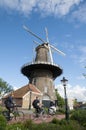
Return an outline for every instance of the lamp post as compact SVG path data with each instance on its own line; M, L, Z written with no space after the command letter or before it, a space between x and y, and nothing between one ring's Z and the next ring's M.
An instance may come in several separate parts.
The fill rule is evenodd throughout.
M65 118L68 122L69 118L69 112L68 103L66 91L66 86L68 81L67 78L66 80L64 76L63 79L61 81L62 85L63 83L64 88L65 100Z
M29 110L31 110L31 98L32 92L30 88L30 93L29 104Z

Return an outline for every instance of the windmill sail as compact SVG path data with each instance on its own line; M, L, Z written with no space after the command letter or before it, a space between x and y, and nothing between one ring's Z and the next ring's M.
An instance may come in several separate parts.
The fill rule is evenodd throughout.
M29 30L24 24L23 27L23 28L28 32L40 40L44 43L46 42L43 40L34 33L31 31L30 32L30 28Z
M58 49L54 47L54 46L49 43L48 32L47 28L45 28L46 36L46 42L34 33L24 25L23 28L32 35L41 41L44 46L49 49L50 61L53 65L53 60L51 48L58 52L59 53L63 55L65 55L65 53L64 53ZM38 42L34 41L36 43L40 45Z
M50 44L51 49L52 48L61 54L65 56L66 54L61 51Z

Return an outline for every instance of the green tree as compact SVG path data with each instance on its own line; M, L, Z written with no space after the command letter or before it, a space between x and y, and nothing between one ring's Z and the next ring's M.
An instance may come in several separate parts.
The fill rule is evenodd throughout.
M13 91L13 87L7 83L7 82L0 78L0 98L4 96L3 95L9 92Z
M78 105L78 102L76 98L75 98L73 103L73 107L76 109Z
M83 74L83 75L86 79L86 74L84 73ZM86 66L85 67L86 69Z
M58 101L58 107L63 107L65 103L63 98L62 98L58 92L58 91L59 90L55 89L57 101Z

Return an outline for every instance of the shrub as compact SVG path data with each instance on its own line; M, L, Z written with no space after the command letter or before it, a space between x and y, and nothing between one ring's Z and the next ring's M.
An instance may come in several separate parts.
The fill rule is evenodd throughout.
M60 120L59 124L62 125L68 125L69 123L70 122L64 119L63 119L61 120Z
M6 118L2 115L0 115L0 130L5 130L6 128L7 123Z
M59 108L58 112L64 114L65 113L65 109L63 108Z
M2 111L2 107L0 105L0 113Z
M86 123L86 110L78 110L74 112L73 112L70 118L70 119L78 121L78 123L84 126Z
M60 122L57 118L53 118L51 122L51 123L55 124L59 124Z
M31 120L26 120L23 124L24 128L31 129L33 125L33 121Z
M6 130L25 130L25 129L22 123L18 122L18 123L11 124L7 125L7 126Z
M70 121L67 123L66 119L65 121L61 120L59 125L59 123L56 124L52 123L44 123L46 122L38 124L32 123L32 121L30 120L28 120L23 123L19 123L11 124L6 127L8 128L3 130L47 130L45 129L50 130L86 130L85 127L80 126L76 121ZM61 123L62 121L62 125ZM1 128L0 130L2 130Z
M60 130L58 125L51 123L43 123L39 124L35 124L33 125L31 130L47 130L45 129L50 130Z

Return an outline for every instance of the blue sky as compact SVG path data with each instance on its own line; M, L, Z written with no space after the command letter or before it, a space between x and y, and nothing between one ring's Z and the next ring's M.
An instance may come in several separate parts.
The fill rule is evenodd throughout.
M34 37L28 33L23 29L23 25L26 25L28 27L35 33L44 40L46 40L45 29L46 26L48 30L48 34L50 43L60 50L64 52L67 56L63 56L56 52L53 52L53 58L55 63L61 66L63 70L63 74L56 79L55 81L55 85L58 89L61 95L63 96L63 88L61 85L60 81L64 75L68 80L68 84L67 88L68 96L73 97L71 98L76 98L80 101L86 101L86 80L83 76L82 73L86 73L86 68L83 67L86 66L86 1L84 0L30 0L0 0L0 78L1 78L7 82L15 88L18 88L23 86L27 84L28 83L28 79L26 77L22 75L20 70L22 66L23 65L28 62L31 62L35 54L34 49L37 45L32 41L35 40L41 44L41 41Z

